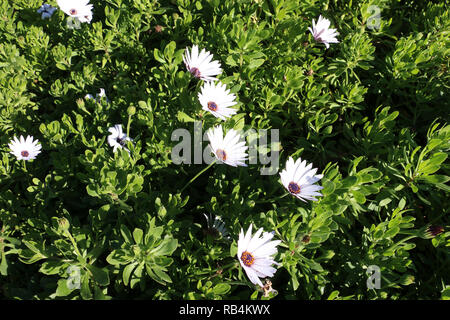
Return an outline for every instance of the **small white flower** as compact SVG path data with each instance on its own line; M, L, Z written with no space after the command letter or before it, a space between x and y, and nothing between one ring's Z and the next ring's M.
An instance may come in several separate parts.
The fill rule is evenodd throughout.
M235 167L238 166L248 166L243 162L249 157L245 152L248 148L243 141L239 142L241 137L236 130L230 129L223 138L223 133L222 126L220 125L216 127L211 128L207 131L207 135L210 142L210 146L216 158L220 161L224 163Z
M95 99L94 96L91 94L87 94L85 95L85 99L89 99L96 100L98 102L100 102L101 98L104 97L105 97L106 101L109 102L108 98L106 96L105 89L101 88L100 87L100 92L98 94L97 93Z
M37 11L37 13L40 13L42 19L49 18L53 15L54 11L58 10L57 9L57 8L51 6L51 5L44 3Z
M230 90L226 89L226 85L221 83L205 82L201 89L201 91L198 95L199 101L203 108L203 110L208 111L216 117L218 117L224 120L232 115L237 113L237 110L229 107L237 104L235 100L236 96L234 94L230 94Z
M92 15L93 5L88 3L91 0L57 0L57 3L61 10L71 17L76 18L81 22L86 22L90 23L92 19Z
M97 96L99 99L103 97L106 97L105 90L104 88L100 88L100 91L98 95L97 93Z
M225 227L225 223L222 220L220 216L213 216L210 212L209 216L205 214L203 214L205 217L207 221L207 232L211 234L215 237L220 235L225 239L230 239L229 234L229 233Z
M204 80L211 81L218 80L214 76L221 74L222 70L218 61L211 61L213 57L208 50L208 52L203 48L199 55L199 49L197 45L193 45L191 52L186 48L185 55L183 55L183 60L189 72L197 78Z
M321 179L324 175L316 175L317 168L312 169L312 163L308 165L305 159L303 162L300 157L295 163L291 156L286 163L286 168L280 173L281 181L285 188L293 195L305 202L308 200L317 201L316 196L322 196L322 193L316 192L324 188L314 184Z
M325 44L325 45L328 50L329 46L329 43L339 43L339 42L336 38L336 36L340 34L334 29L329 28L330 26L330 22L328 19L324 18L320 15L316 25L314 20L312 21L313 25L312 30L310 27L308 28L316 41Z
M281 265L274 261L272 257L277 253L277 246L282 242L279 240L270 241L273 237L273 233L263 232L262 227L252 236L252 226L251 224L245 236L242 228L239 235L237 256L240 263L252 283L261 287L265 287L261 281L260 278L272 277L276 271L272 264Z
M11 150L10 154L11 153L16 156L17 160L31 160L35 159L37 155L41 152L41 144L38 144L39 140L38 142L37 138L34 142L32 136L28 136L25 140L23 136L20 136L20 140L15 137L8 145Z
M122 125L118 124L113 127L109 128L108 130L111 134L109 135L107 139L110 146L113 147L113 151L116 152L118 147L119 149L123 148L127 151L129 152L129 150L125 147L126 145L126 141L132 141L132 139L128 137L124 132L123 134Z

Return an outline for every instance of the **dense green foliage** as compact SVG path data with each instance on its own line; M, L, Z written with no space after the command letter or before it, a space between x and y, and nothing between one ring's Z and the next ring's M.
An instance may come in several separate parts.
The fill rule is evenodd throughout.
M279 299L441 299L450 297L449 259L450 233L448 229L450 167L447 158L450 150L449 87L450 16L444 1L360 0L116 0L94 1L94 19L78 28L67 28L67 16L60 10L44 21L36 11L41 0L0 1L0 296L11 299L264 299L246 276L236 258L238 232L253 223L283 240L274 259L281 264L271 281ZM305 203L286 193L278 175L260 175L260 163L238 168L215 164L180 193L181 189L207 165L176 165L171 161L172 132L179 127L194 131L194 120L201 121L204 130L220 123L228 129L280 129L280 171L289 157L307 159L324 174L320 201ZM187 71L181 55L194 44L209 50L225 69L219 77L238 98L238 113L225 123L202 111L197 96L201 83ZM14 136L29 134L40 140L42 151L35 160L25 163L15 159L7 145ZM321 14L331 20L340 41L326 50L324 44L316 43L307 28ZM120 123L129 128L130 154L122 149L115 154L106 141L108 128ZM222 217L231 240L210 233L203 212ZM381 267L381 289L368 289L366 269L373 264ZM380 7L381 21L379 28L368 28L372 4ZM87 93L97 94L104 87L109 101L83 99ZM425 231L430 226L443 226L444 232L434 237ZM70 285L71 280L80 282L79 290ZM129 116L129 106L135 106L137 112Z

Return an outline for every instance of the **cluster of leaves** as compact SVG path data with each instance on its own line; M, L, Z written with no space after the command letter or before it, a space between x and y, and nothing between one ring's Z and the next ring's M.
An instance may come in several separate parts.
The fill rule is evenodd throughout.
M37 0L17 0L0 2L0 289L3 296L13 299L250 299L267 299L247 279L236 258L238 232L252 223L282 240L276 259L281 265L271 281L279 299L437 299L450 297L448 220L450 127L448 120L448 83L450 24L448 7L440 1L367 0L359 1L329 0L117 0L95 1L93 23L68 29L66 16L59 9L50 19L42 20L36 10L42 3ZM318 202L304 203L289 195L284 197L279 175L261 176L259 164L237 169L218 164L180 193L184 185L202 169L200 165L175 165L171 160L172 132L180 127L193 131L192 121L201 121L204 129L220 122L202 111L194 93L200 86L184 68L181 55L194 43L212 52L225 70L221 80L237 95L239 112L224 125L231 129L279 129L282 163L289 156L306 158L324 174L322 196ZM26 166L12 157L7 146L13 135L30 134L40 140L43 152ZM326 47L315 42L307 28L322 13L339 32L340 43ZM129 143L130 154L124 150L113 153L106 141L108 128L118 123L128 124L135 144ZM221 216L231 236L229 240L209 231L203 212ZM373 265L380 267L381 289L368 289L366 270ZM97 92L104 87L109 100L83 100L84 95ZM374 6L380 9L380 24L371 28ZM430 236L428 226L443 226L444 233ZM137 108L135 114L128 114L129 106Z

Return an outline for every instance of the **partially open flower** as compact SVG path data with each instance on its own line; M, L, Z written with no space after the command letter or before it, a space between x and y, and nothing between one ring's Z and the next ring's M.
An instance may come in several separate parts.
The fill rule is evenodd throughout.
M312 21L313 25L313 27L312 28L308 28L316 41L325 44L325 45L328 50L330 42L331 43L339 43L339 42L336 37L336 36L340 34L335 29L329 28L330 26L330 22L328 19L324 18L320 15L316 25L315 20Z
M229 233L225 227L225 223L222 221L221 217L210 214L209 215L203 214L205 217L207 221L207 228L206 232L215 238L220 237L220 236L225 239L230 239Z
M444 232L444 228L442 226L432 225L426 229L425 234L426 238L433 238L440 234Z
M119 149L123 148L127 151L130 151L125 147L127 141L132 141L132 139L128 137L124 132L123 134L122 125L118 124L113 127L112 127L107 130L111 133L108 137L108 142L111 147L113 147L113 151L116 152L119 147Z
M94 96L91 94L86 94L84 98L86 99L90 99L95 100L95 101L100 103L101 99L104 97L107 103L108 102L109 104L109 99L107 98L106 93L104 88L100 88L100 92L97 94L96 95L94 99Z

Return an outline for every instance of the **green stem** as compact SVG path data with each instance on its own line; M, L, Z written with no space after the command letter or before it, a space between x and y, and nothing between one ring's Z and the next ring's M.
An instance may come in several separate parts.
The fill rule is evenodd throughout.
M23 167L25 172L27 172L26 161L27 160L23 160Z
M288 193L284 193L283 195L270 199L259 201L254 201L258 204L262 203L273 202L283 198L287 196L288 195L290 194Z
M129 115L128 117L127 130L127 137L131 136L129 135L130 133L130 126L132 121L131 117L133 116Z
M215 159L212 163L201 171L194 177L181 189L180 193L181 193L196 179L204 172L208 169L214 164L216 163L216 161Z
M75 250L75 252L77 255L78 256L84 260L84 259L80 252L78 248L75 240L69 231L66 231L66 234L70 240Z
M205 275L210 274L213 272L214 274L208 278L211 278L215 276L216 276L218 271L225 271L229 269L237 268L239 266L239 262L238 261L234 261L222 267L218 267L218 268L212 271L207 271L199 273L196 273L196 275Z
M228 264L220 268L221 270L225 270L230 268L231 269L235 268L239 266L239 262L235 261L233 262Z

